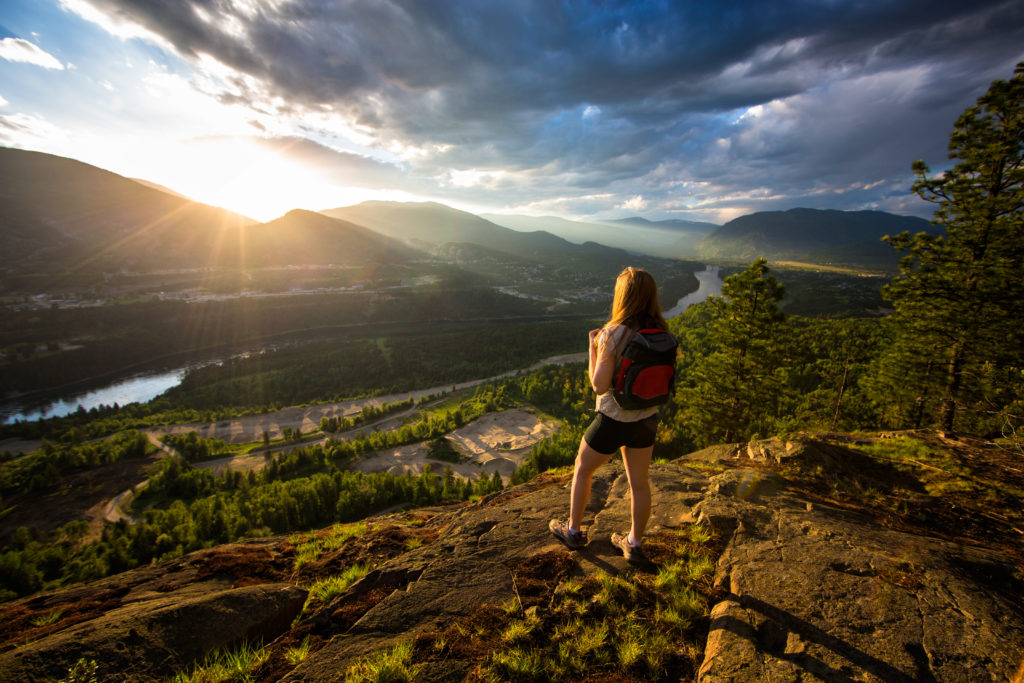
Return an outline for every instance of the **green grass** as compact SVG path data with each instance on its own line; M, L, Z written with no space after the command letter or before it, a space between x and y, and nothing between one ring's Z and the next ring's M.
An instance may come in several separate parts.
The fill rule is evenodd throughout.
M657 573L640 572L616 574L601 571L586 579L570 578L557 587L549 608L543 612L525 611L512 599L500 607L490 631L479 640L496 645L477 667L476 675L484 681L544 681L595 677L611 680L618 677L658 680L679 675L695 677L702 640L697 629L706 627L709 610L706 594L710 591L715 562L708 545L714 538L709 528L695 525L662 534Z
M169 681L173 683L249 683L254 680L253 673L269 656L267 649L261 645L244 644L239 647L213 651L207 654L202 663L196 664L191 670L179 673Z
M549 670L548 663L543 660L540 652L534 649L518 647L494 652L483 680L492 681L543 681L552 680L546 675Z
M310 641L307 635L298 646L288 647L285 653L285 658L291 666L296 666L305 660L309 653L310 649Z
M30 620L30 624L37 627L49 625L56 623L60 619L63 614L61 610L55 610L35 617Z
M371 568L367 565L356 564L348 568L340 574L326 577L318 580L309 588L307 599L299 618L303 617L308 613L314 612L319 607L327 604L336 597L344 592L350 586L368 573Z
M98 683L98 666L97 661L84 658L77 659L75 664L68 670L68 675L59 681L59 683Z
M365 535L370 529L365 521L349 524L334 524L326 534L312 536L302 535L296 535L288 539L296 545L294 565L294 569L298 570L303 566L316 560L325 553L340 548L349 539Z
M410 641L404 640L399 642L391 648L373 653L361 659L352 665L344 674L344 683L399 683L416 680L416 667L412 665L412 646Z
M540 620L535 614L522 619L518 619L511 621L502 632L501 636L502 640L510 644L522 641L527 639L542 625Z
M918 477L929 495L937 498L948 494L967 493L976 494L997 502L1000 495L1024 501L1024 492L1003 482L977 476L966 466L957 459L952 451L935 447L920 439L909 436L901 436L872 443L859 445L859 449L873 456L890 461L900 468ZM883 494L868 491L879 497Z

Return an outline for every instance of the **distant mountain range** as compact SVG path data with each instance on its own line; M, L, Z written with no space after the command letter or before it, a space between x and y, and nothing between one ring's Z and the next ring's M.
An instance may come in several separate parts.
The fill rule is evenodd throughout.
M623 251L590 241L578 245L544 230L536 230L525 232L501 226L480 216L436 203L405 203L369 201L357 205L324 210L319 213L363 225L382 234L405 240L412 245L431 250L443 245L466 243L478 245L524 259L548 263L563 263L577 259L622 261L627 256Z
M885 235L894 235L904 232L938 232L936 228L924 219L875 211L859 211L851 212L797 208L786 211L760 212L737 218L710 232L696 246L697 256L702 259L726 259L748 261L759 257L782 260L799 260L814 263L834 263L875 266L894 266L899 254L880 240Z
M806 209L751 214L720 225L679 220L651 221L638 217L605 222L580 222L557 218L490 214L480 216L435 203L369 202L317 212L296 210L264 224L232 212L195 202L146 181L132 180L80 162L39 152L0 148L0 240L5 258L0 267L4 287L9 291L39 291L68 274L89 274L94 281L105 274L188 268L239 268L320 264L402 263L434 258L456 263L495 261L538 263L577 270L619 267L630 260L628 252L658 256L747 261L757 257L866 265L894 265L897 255L879 239L885 234L934 230L926 220L874 211L843 212Z
M695 255L694 247L700 239L719 226L711 223L677 220L651 221L639 217L635 217L599 222L574 221L551 216L539 217L499 214L483 214L483 217L497 224L521 231L544 230L576 243L592 241L633 252L662 257L674 257L689 258Z

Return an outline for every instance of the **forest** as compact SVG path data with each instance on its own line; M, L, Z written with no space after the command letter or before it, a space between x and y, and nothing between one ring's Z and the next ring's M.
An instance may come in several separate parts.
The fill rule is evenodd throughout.
M955 167L936 176L922 163L915 164L915 193L937 205L936 218L945 228L944 234L892 235L886 241L902 255L899 272L878 291L893 314L883 317L823 317L784 312L786 288L763 258L726 278L722 293L668 321L680 344L674 400L662 409L655 458L672 459L705 446L804 431L935 429L964 433L996 443L1020 458L1024 451L1024 334L1019 323L1024 312L1024 64L1010 81L999 81L957 121L949 148ZM322 446L297 445L289 452L268 455L267 467L258 472L213 474L175 457L162 458L152 471L150 484L134 502L137 522L107 525L99 538L89 539L86 523L72 520L51 534L22 526L7 539L0 555L0 596L6 599L108 574L240 538L290 533L363 518L396 505L413 506L479 498L553 468L572 466L581 434L592 417L593 397L583 363L545 368L491 382L441 411L418 411L396 428L346 438L343 423L322 425L331 438ZM299 355L288 349L201 372L150 407L132 406L5 428L5 432L46 438L41 452L0 462L0 495L31 486L42 496L56 489L63 474L141 455L147 448L134 429L170 415L212 417L224 406L252 409L433 383L495 372L558 348L578 352L590 321L580 320L534 326L486 325L429 338L397 335L317 351L318 363L303 367ZM449 470L402 476L358 473L348 468L355 458L380 449L435 439L489 412L527 405L562 422L561 431L537 445L507 483L494 476L462 481ZM208 457L221 446L193 440L193 458Z

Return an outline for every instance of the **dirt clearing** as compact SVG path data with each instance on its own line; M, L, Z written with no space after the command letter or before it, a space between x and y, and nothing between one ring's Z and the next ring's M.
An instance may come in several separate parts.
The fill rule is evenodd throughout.
M523 463L533 445L560 430L560 422L551 418L540 417L527 407L489 413L445 437L457 452L464 456L465 461L457 464L429 458L427 442L376 452L359 459L352 466L353 470L365 472L390 472L397 475L411 472L415 475L422 473L425 465L430 464L434 472L442 472L445 467L450 467L457 476L468 479L475 479L482 475L491 476L497 470L506 483L516 468Z

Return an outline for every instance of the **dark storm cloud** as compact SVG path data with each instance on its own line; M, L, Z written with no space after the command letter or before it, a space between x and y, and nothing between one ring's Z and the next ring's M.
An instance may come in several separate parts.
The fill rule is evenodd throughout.
M908 0L874 3L816 0L769 2L534 2L353 0L329 3L301 0L246 11L229 0L188 0L172 3L131 0L92 0L95 5L134 21L162 36L187 58L208 54L250 78L237 80L221 97L266 110L268 97L278 95L294 109L329 105L368 128L379 143L444 150L425 157L416 170L423 175L439 174L443 168L519 170L540 194L602 189L633 181L634 191L668 199L682 181L701 180L726 193L764 185L791 196L813 196L823 183L838 189L857 180L867 184L905 174L916 157L941 163L953 120L994 78L1010 76L1014 62L1024 57L1024 3L1019 0ZM759 105L766 111L739 119L745 109Z

